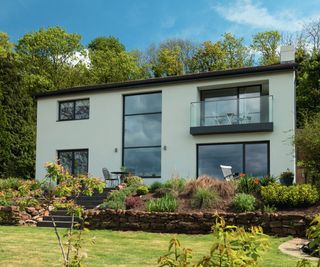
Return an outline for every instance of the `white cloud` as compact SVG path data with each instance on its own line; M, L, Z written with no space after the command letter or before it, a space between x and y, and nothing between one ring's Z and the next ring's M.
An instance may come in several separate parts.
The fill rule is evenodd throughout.
M167 29L171 28L175 26L176 20L175 18L171 16L168 16L164 18L161 22L161 27Z
M301 30L304 24L311 19L314 19L318 16L311 16L307 18L298 18L294 11L288 9L279 11L271 14L267 8L263 6L257 1L253 2L250 0L237 0L232 2L227 5L217 5L212 8L220 15L227 20L239 24L246 25L250 26L254 28L269 29L273 29L281 31L294 32Z

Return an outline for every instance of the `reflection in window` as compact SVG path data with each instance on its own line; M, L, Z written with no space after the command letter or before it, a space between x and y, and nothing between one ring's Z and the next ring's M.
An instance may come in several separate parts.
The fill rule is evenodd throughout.
M59 119L60 121L69 120L75 120L88 119L89 117L89 99L83 99L79 100L76 100L59 102Z
M82 150L62 150L58 151L58 157L61 165L69 172L74 175L87 174L88 172L88 151L89 150L86 149Z
M124 96L124 127L123 132L124 136L123 149L123 165L130 169L134 170L135 174L144 177L160 177L161 173L161 93L151 93L149 94L132 95Z
M198 175L208 175L222 179L223 177L221 170L220 165L225 165L232 166L233 172L243 172L249 175L260 177L265 176L269 174L269 161L268 142L262 142L260 143L245 143L225 144L203 145L198 145Z

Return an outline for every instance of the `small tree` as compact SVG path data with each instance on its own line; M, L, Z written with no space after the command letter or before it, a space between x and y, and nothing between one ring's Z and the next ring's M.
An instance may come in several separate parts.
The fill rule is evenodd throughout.
M67 233L62 236L58 230L53 215L50 214L54 229L60 247L65 267L79 266L83 266L83 255L81 251L83 245L86 240L83 235L83 231L88 231L84 226L84 210L82 206L76 204L75 200L81 195L91 196L95 190L102 192L105 185L99 178L84 176L74 176L64 169L65 168L57 162L52 163L46 163L45 167L47 171L46 177L48 180L51 189L48 194L48 202L56 208L63 207L65 208L72 218L70 227L67 231ZM79 216L79 222L75 223L75 216ZM52 183L58 183L53 187L51 187ZM66 238L66 243L63 243L63 238ZM79 230L75 230L76 227Z
M303 167L307 170L307 176L308 182L319 184L320 180L320 120L320 112L313 117L314 118L309 119L305 119L304 128L298 130L295 137L295 141L296 147L301 158L298 164Z

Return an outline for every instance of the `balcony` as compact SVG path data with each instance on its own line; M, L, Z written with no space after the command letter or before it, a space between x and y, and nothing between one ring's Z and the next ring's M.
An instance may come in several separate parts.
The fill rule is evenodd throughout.
M190 134L195 135L230 133L253 132L273 132L273 96L269 95L264 96L241 98L235 98L231 96L230 99L216 100L211 100L191 103L191 117Z

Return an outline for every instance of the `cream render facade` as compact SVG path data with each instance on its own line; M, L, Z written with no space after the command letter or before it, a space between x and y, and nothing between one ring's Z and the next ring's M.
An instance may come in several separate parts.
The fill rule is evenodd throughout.
M102 177L102 168L106 167L111 171L118 171L123 164L123 126L124 96L129 95L156 92L161 92L162 102L161 109L161 178L145 178L147 184L177 176L188 178L194 178L198 175L197 146L203 144L265 142L269 144L268 166L269 174L276 176L288 169L295 172L295 155L292 140L295 129L295 64L289 63L263 67L254 67L242 69L172 77L153 79L142 82L136 81L89 87L81 87L40 94L36 95L37 101L37 137L36 160L36 179L43 179L46 173L44 167L45 162L54 161L57 157L58 150L88 149L88 174ZM202 90L214 90L251 85L261 85L272 98L271 111L272 115L270 119L273 124L272 130L264 131L251 130L247 132L228 132L200 134L190 134L190 128L191 122L197 114L190 114L190 103L200 101ZM75 100L88 98L90 104L89 119L81 120L59 121L59 101Z

